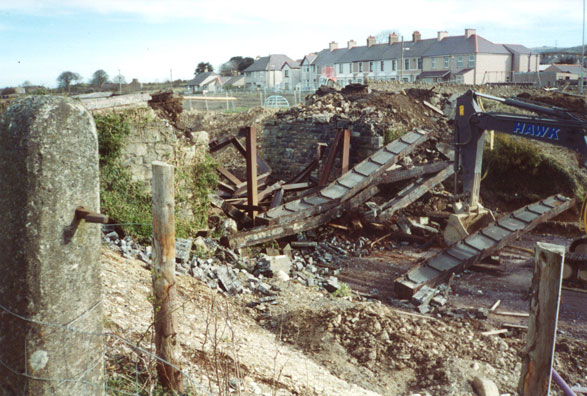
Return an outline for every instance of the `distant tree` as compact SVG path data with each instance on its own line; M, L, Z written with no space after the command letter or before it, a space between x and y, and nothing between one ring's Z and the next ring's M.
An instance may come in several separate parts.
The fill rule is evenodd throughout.
M112 82L116 84L126 84L126 81L124 76L119 74L112 78Z
M29 80L25 80L22 84L23 87L28 87L32 86L32 84Z
M194 75L196 76L201 73L208 72L213 72L214 70L213 66L208 62L199 62L195 70Z
M572 64L581 63L576 61L578 60L574 57L575 56L570 55L565 55L567 56L562 56L559 61L559 63L564 64Z
M69 92L69 91L71 84L80 80L81 80L81 76L77 73L76 73L69 71L65 71L60 74L57 79L58 87L62 88L66 91Z
M375 35L376 41L378 43L388 43L389 37L390 34L395 33L398 37L398 41L401 41L401 36L402 36L401 32L397 29L387 29L389 30L385 30L381 31Z
M14 94L16 93L16 89L12 87L6 87L8 88L4 88L0 93L2 95L7 95Z
M220 74L224 76L229 76L236 75L241 73L249 66L254 63L254 59L250 57L234 56L227 62L222 65L220 69Z
M90 82L91 85L98 88L102 88L104 84L108 82L109 80L109 76L104 70L100 69L96 71L95 71Z

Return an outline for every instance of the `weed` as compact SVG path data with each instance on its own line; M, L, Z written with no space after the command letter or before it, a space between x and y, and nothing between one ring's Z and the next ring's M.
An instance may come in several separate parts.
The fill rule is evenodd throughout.
M405 127L390 128L387 130L384 136L384 144L386 145L396 140L408 132L408 128L404 126Z
M349 285L343 282L344 283L341 283L339 288L335 291L332 294L333 297L347 297L352 295L352 290Z

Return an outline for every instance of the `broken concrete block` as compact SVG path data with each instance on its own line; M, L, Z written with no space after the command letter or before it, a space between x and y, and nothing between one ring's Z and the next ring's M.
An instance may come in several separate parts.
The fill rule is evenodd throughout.
M208 253L210 249L202 237L198 237L194 240L193 244L197 251L198 251L205 254L206 253Z
M190 259L189 258L193 241L189 239L176 238L175 247L175 253L176 261L181 263L186 262Z
M325 282L324 287L328 292L332 293L339 289L340 288L340 284L337 278L333 276L332 276Z
M219 281L219 286L229 294L231 295L235 295L243 292L243 288L236 276L230 267L226 266L221 266L214 269L214 271Z
M444 297L440 295L437 295L433 297L431 301L431 304L437 306L442 306L446 305L447 301L448 301L447 298Z
M421 289L412 296L412 303L415 305L419 306L424 304L428 304L436 294L437 292L436 290L427 286L423 286Z
M290 259L293 258L292 248L290 244L287 244L283 249L283 254L289 257Z
M272 256L262 255L257 262L255 271L260 273L268 277L273 277L275 273L282 270L285 274L289 274L292 266L292 263L288 256L284 255Z
M221 236L227 237L237 232L238 230L237 224L235 220L231 219L226 219L219 225L219 229Z

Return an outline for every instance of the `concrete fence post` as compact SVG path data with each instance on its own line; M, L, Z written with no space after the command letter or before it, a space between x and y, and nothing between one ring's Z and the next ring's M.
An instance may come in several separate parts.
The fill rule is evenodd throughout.
M82 105L68 98L44 96L22 98L7 109L0 119L0 265L2 273L0 280L0 395L104 395L102 302L100 256L100 225L86 223L75 218L76 208L82 206L89 210L99 212L99 187L98 144L95 125L92 117Z

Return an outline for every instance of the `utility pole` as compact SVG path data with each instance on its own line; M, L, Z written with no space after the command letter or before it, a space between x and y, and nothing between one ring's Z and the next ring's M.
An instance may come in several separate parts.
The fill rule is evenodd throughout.
M403 78L404 62L404 38L402 34L401 41L401 53L400 72L400 82L403 82Z
M170 68L170 81L171 89L173 89L173 81L172 72L172 68Z
M120 69L118 69L119 75L118 73L119 81L119 94L121 94L121 76Z

